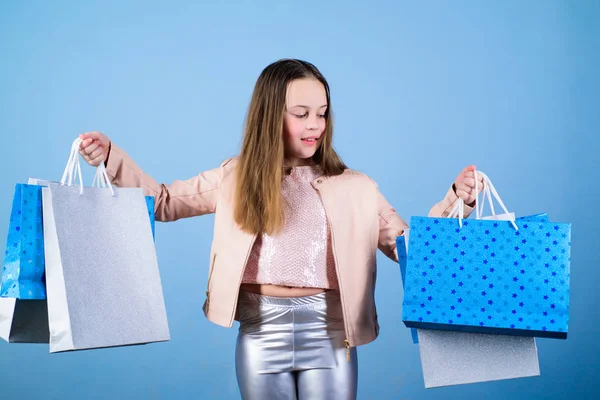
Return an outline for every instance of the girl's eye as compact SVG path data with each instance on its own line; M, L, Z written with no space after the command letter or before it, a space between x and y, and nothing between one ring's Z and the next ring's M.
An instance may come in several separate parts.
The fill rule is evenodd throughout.
M297 115L299 114L295 114L294 113L295 117L300 118L306 118L308 115L308 113L304 113L306 114ZM324 118L326 117L325 114L317 114L318 118Z

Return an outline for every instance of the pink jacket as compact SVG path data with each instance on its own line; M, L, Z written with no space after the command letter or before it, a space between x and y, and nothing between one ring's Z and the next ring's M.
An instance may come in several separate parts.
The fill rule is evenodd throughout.
M398 261L395 243L396 239L408 226L379 191L375 182L366 175L352 170L346 170L342 175L318 178L311 183L320 194L329 223L332 240L332 248L338 279L348 346L357 346L371 342L378 336L379 330L374 294L376 278L376 252L378 248L393 261ZM142 187L146 195L155 196L155 215L157 221L171 221L215 212L214 236L211 249L208 285L203 309L206 316L212 322L225 327L231 327L236 317L237 300L244 269L256 236L240 230L233 218L233 204L236 158L227 159L217 168L203 172L193 178L184 181L178 180L169 185L158 183L148 175L121 149L113 143L107 164L107 172L113 184L122 187ZM451 187L445 197L431 208L429 215L443 217L448 214L458 198ZM465 217L473 210L465 206Z

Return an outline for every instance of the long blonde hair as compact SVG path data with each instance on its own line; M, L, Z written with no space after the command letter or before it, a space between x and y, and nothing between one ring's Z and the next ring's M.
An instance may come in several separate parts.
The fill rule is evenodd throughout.
M288 86L293 80L305 78L315 79L322 83L326 92L328 108L325 115L326 126L320 146L311 159L322 168L324 174L329 176L341 174L347 167L332 147L333 126L329 85L318 69L310 63L294 59L282 59L271 64L264 69L256 82L247 114L243 142L236 173L237 177L235 196L234 218L242 230L251 233L261 233L274 234L284 225L284 207L281 192L281 187L284 171L284 113L286 109L286 95Z

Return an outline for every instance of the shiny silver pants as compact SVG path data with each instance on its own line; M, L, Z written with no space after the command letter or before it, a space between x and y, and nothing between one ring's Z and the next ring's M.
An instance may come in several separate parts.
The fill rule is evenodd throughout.
M357 356L355 348L351 348L348 355L344 344L345 334L339 292L331 291L315 295L295 298L283 298L267 296L241 291L239 297L237 317L240 325L236 348L236 375L243 400L293 399L304 400L334 399L338 400L356 399L357 385Z

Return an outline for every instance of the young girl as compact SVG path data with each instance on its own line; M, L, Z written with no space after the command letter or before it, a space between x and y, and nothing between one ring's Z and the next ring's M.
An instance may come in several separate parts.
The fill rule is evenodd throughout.
M159 184L142 170L124 151L99 132L83 133L80 153L91 166L104 162L112 183L122 187L142 187L146 195L155 196L155 213L157 221L171 221L215 212L215 223L204 312L211 322L230 328L235 320L240 322L235 363L239 387L243 399L355 399L357 391L357 346L369 343L378 336L379 327L374 299L377 248L394 261L398 261L394 240L408 227L380 192L372 178L346 167L332 146L333 127L329 85L317 68L308 62L286 58L267 66L258 78L248 111L243 144L239 156L225 161L218 167L184 181L174 181L171 185ZM430 210L430 216L446 216L460 196L469 205L475 200L474 165L461 172L443 199ZM465 218L473 209L466 206Z

